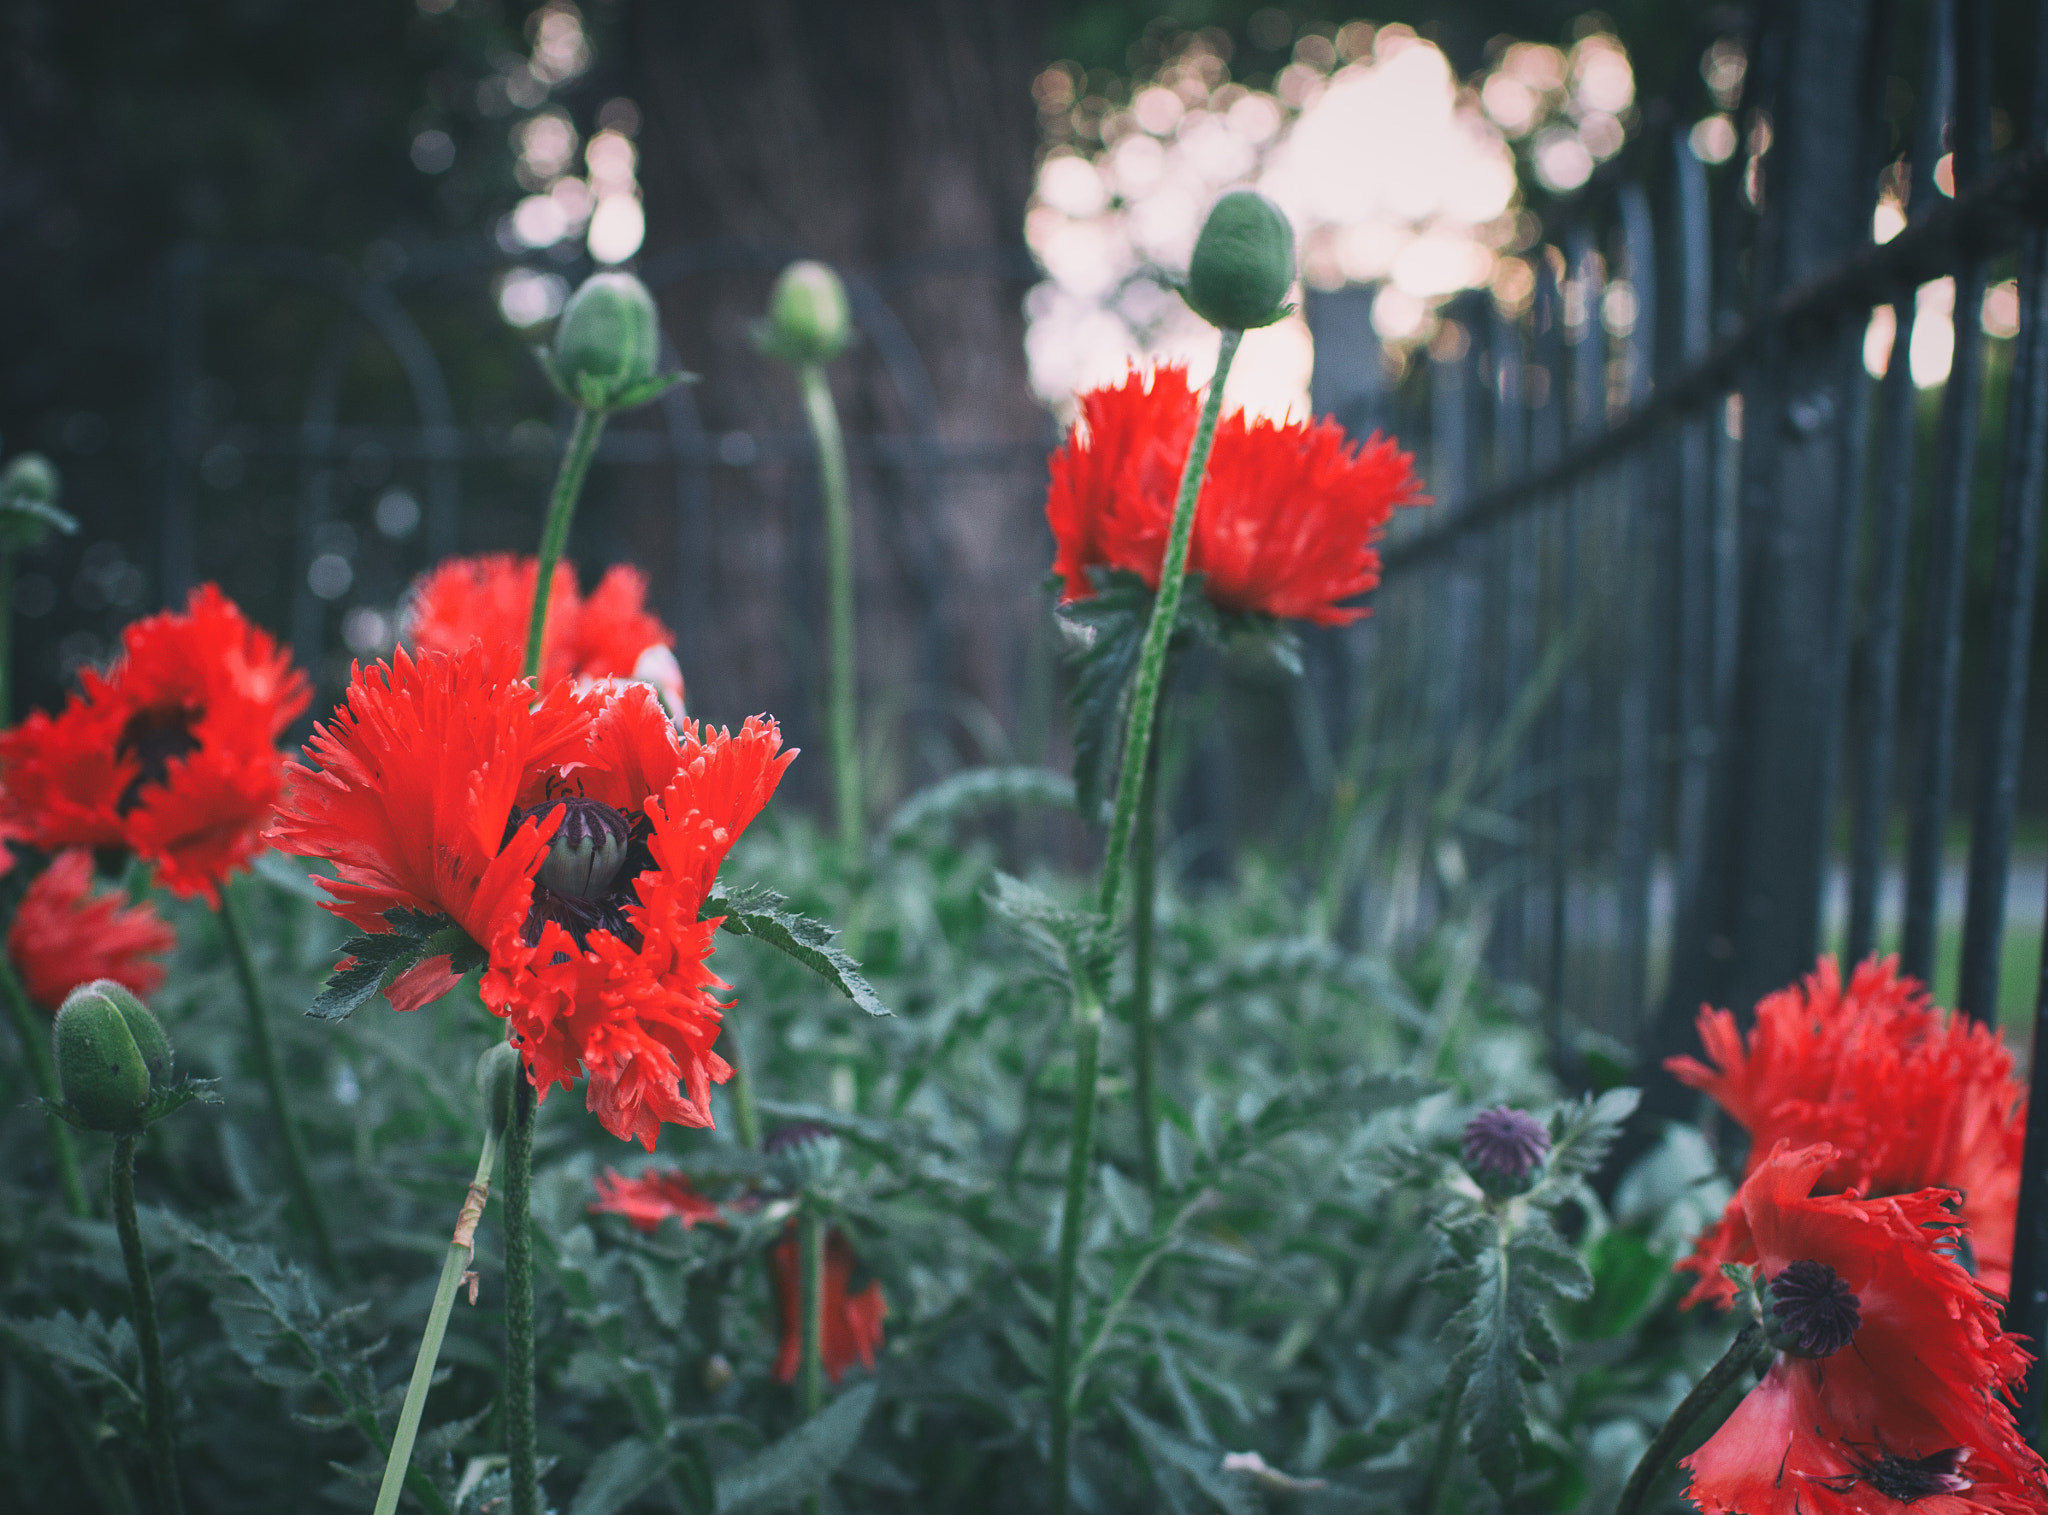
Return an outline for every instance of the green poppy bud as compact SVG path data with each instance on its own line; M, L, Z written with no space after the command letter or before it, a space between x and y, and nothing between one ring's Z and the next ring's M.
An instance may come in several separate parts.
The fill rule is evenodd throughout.
M499 1042L488 1049L478 1060L475 1079L491 1132L501 1138L509 1126L518 1079L523 1075L518 1050L508 1042Z
M59 475L46 457L36 453L26 453L15 456L0 473L0 507L11 509L38 506L55 506L60 492Z
M138 1126L151 1098L153 1065L167 1075L171 1056L170 1046L154 1016L131 993L111 981L103 980L75 988L58 1011L53 1032L56 1070L63 1099L85 1127L108 1132L131 1131Z
M830 267L822 263L808 260L792 263L783 270L771 292L767 319L756 327L757 342L767 354L792 365L825 363L846 349L852 338L850 310L843 283Z
M613 271L593 275L572 295L560 315L550 359L553 376L570 399L591 409L607 409L623 403L641 403L633 397L656 381L660 336L659 320L654 300L643 284L631 274Z
M1284 302L1296 276L1293 229L1285 214L1270 200L1254 191L1235 191L1216 201L1196 241L1183 294L1191 309L1221 329L1246 330L1269 325L1283 318L1290 308Z

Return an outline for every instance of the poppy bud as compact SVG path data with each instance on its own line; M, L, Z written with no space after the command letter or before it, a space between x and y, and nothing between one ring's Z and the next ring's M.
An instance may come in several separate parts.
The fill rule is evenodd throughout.
M74 989L58 1012L53 1031L57 1076L65 1102L87 1128L112 1132L134 1130L150 1102L153 1081L168 1077L172 1058L171 1046L152 1013L130 991L110 980L100 980Z
M1183 294L1191 308L1211 324L1223 329L1244 330L1271 325L1289 312L1284 300L1295 279L1294 233L1290 221L1271 200L1253 191L1235 191L1216 201L1196 241Z
M838 1172L843 1154L842 1142L829 1129L817 1123L803 1122L778 1128L762 1146L777 1177L787 1189L798 1190L813 1188L830 1180Z
M778 278L771 292L767 319L756 326L756 340L766 354L793 365L825 363L846 349L852 337L850 314L845 288L836 273L824 263L806 260L789 264Z
M1461 1151L1466 1171L1489 1198L1500 1200L1527 1192L1534 1186L1552 1144L1546 1124L1524 1112L1505 1106L1479 1112L1467 1124L1462 1132Z
M521 1075L521 1061L517 1050L510 1042L499 1042L485 1051L479 1059L475 1071L476 1086L481 1098L491 1134L501 1137L509 1126L518 1079Z
M593 275L576 290L561 312L550 357L553 376L570 399L591 409L609 409L649 386L656 378L660 335L659 319L653 298L643 284L631 274L613 271Z
M38 453L24 453L16 456L0 473L0 508L17 509L39 505L55 506L60 492L59 477L49 460Z

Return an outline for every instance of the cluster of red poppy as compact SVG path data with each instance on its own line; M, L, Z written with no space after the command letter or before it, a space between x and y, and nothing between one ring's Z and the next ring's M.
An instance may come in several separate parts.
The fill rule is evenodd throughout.
M836 1229L827 1233L822 1284L823 1326L819 1354L826 1374L836 1384L855 1361L872 1370L888 1309L880 1282L874 1279L857 1289L852 1286L859 1264L850 1242ZM619 1214L640 1231L651 1232L669 1217L679 1219L686 1230L701 1222L724 1224L719 1205L697 1192L683 1173L672 1171L652 1171L629 1180L610 1170L597 1180L598 1199L588 1207L594 1212ZM780 1382L793 1382L798 1370L801 1350L800 1261L796 1223L791 1221L769 1255L782 1327L774 1373Z
M1249 420L1240 412L1221 419L1196 510L1187 571L1203 575L1207 596L1220 610L1345 625L1367 614L1365 608L1341 604L1371 590L1380 580L1376 543L1397 507L1427 503L1408 454L1383 437L1353 445L1337 423ZM1183 367L1161 366L1148 377L1134 370L1121 382L1080 396L1080 419L1051 460L1046 515L1058 545L1053 571L1064 580L1064 602L1094 594L1090 569L1131 571L1157 589L1183 470L1199 417L1199 401Z
M1723 1265L1751 1268L1764 1289L1766 1324L1779 1355L1728 1421L1689 1459L1691 1499L1711 1515L1845 1515L1926 1501L1939 1513L2048 1511L2048 1470L2017 1430L2007 1399L2032 1359L2018 1338L2000 1330L1998 1307L2008 1283L2025 1110L2011 1055L1996 1032L1940 1010L1889 960L1862 963L1845 986L1834 962L1825 958L1803 983L1765 998L1745 1039L1727 1011L1702 1011L1699 1028L1711 1064L1677 1057L1667 1065L1680 1080L1709 1092L1751 1136L1751 1151L1740 1192L1679 1267L1700 1277L1688 1300L1733 1305L1739 1292Z

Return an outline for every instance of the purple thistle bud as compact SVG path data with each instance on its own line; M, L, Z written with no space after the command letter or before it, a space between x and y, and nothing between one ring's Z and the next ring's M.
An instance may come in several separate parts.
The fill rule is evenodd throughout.
M1550 1152L1551 1140L1547 1125L1527 1113L1505 1106L1479 1112L1465 1126L1462 1137L1462 1150L1465 1167L1484 1187L1490 1181L1521 1185Z
M807 1144L832 1135L830 1128L820 1123L806 1121L787 1124L777 1127L765 1140L762 1148L764 1155L772 1156L789 1149Z

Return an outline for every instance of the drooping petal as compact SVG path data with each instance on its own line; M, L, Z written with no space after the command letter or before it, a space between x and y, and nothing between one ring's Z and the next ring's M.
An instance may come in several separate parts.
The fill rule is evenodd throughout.
M53 1012L76 985L111 978L146 998L161 986L165 975L160 958L175 946L175 933L147 901L130 905L119 892L95 893L90 854L82 848L62 852L28 885L5 936L7 956L33 1002Z

